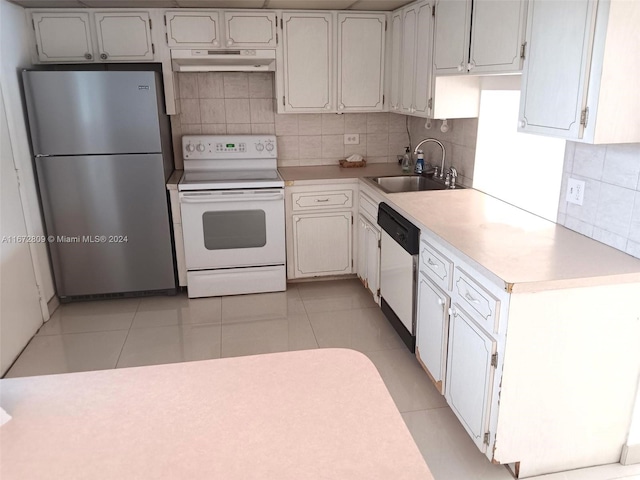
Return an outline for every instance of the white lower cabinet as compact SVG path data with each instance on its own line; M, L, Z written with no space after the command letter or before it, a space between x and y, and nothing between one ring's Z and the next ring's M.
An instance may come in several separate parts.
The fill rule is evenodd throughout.
M418 284L418 298L416 344L416 355L438 390L444 395L444 383L447 361L447 342L448 338L450 297L439 288L434 285L425 275L420 274Z
M357 274L364 285L372 294L377 301L380 295L379 289L380 269L380 229L376 226L372 225L363 215L359 215L358 220L358 235L357 256L358 254Z
M297 215L293 215L294 265L296 277L307 277L325 275L336 275L352 273L352 212L331 212L329 213L312 213Z
M480 450L485 453L489 442L489 415L495 369L493 365L497 346L497 342L480 328L473 320L456 305L451 309L449 335L446 382L445 396L451 408Z
M285 186L285 205L287 256L287 277L291 279L352 274L355 273L353 248L354 228L354 217L356 213L354 209L353 192L357 184L346 184L326 184L306 186Z

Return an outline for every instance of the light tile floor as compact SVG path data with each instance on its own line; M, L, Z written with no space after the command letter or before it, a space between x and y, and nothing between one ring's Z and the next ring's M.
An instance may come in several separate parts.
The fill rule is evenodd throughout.
M305 349L332 347L352 348L365 353L377 367L436 480L507 480L513 478L505 467L491 464L477 449L441 395L437 392L413 356L404 346L368 293L357 280L289 284L287 292L190 300L183 294L173 297L152 297L140 299L113 300L62 305L31 341L6 376L13 377L127 367ZM625 467L617 464L538 477L542 480L581 480L640 479L640 465Z

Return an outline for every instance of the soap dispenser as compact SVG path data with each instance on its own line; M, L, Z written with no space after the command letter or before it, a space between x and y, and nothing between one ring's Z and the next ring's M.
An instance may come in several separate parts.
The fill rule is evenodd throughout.
M424 169L424 157L423 152L422 150L418 150L418 155L415 167L415 173L418 174L422 174L422 173Z
M404 156L403 154L402 163L402 172L405 173L409 173L411 170L412 162L411 158L410 147L406 147L406 150Z

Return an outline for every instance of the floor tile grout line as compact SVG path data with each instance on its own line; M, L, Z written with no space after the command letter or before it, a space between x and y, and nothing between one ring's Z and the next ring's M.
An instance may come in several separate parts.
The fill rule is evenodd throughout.
M424 408L412 410L402 410L404 411L399 410L400 414L411 413L422 412L426 412L434 410L439 410L441 409L450 408L447 404L443 406L428 408Z

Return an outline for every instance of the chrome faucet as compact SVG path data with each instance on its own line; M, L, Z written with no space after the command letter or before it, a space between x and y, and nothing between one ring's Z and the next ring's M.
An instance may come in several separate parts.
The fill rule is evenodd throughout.
M449 186L451 189L455 188L458 175L457 169L455 167L451 166L447 175L451 177L450 178Z
M425 143L432 142L436 143L441 147L442 151L442 156L441 167L439 173L439 177L441 180L444 176L445 153L445 148L443 144L439 141L436 139L431 138L427 138L418 143L414 150L414 155L417 154L419 148Z

